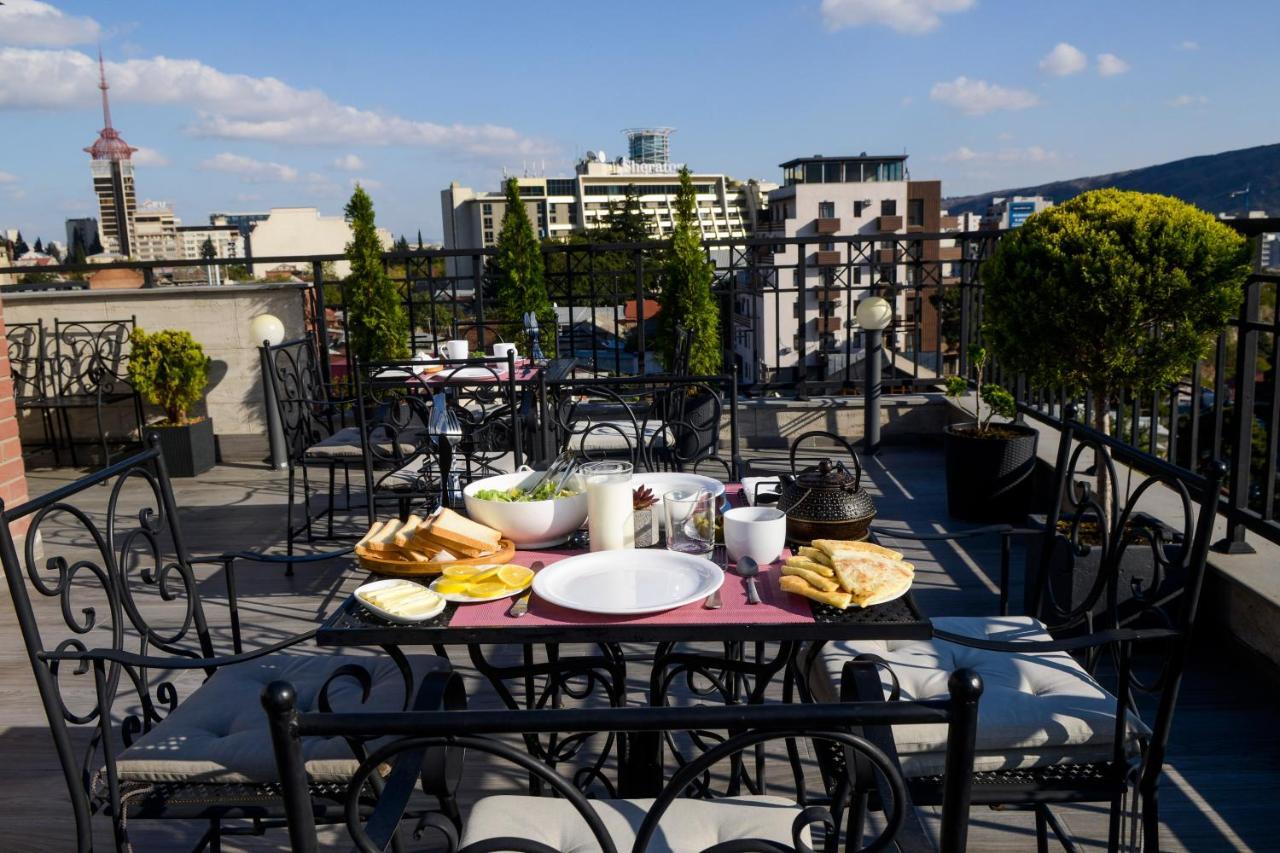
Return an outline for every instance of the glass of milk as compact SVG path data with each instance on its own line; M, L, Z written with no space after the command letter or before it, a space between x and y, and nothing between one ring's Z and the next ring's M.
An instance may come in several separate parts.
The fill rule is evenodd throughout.
M590 548L591 552L634 548L633 496L631 482L634 468L630 462L618 461L599 461L585 464L579 468L579 476L586 483Z

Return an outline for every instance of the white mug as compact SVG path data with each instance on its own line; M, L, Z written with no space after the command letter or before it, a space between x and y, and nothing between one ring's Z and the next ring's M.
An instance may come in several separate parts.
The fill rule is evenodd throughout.
M494 357L502 358L506 358L509 352L513 356L518 357L517 345L513 343L503 343L499 342L492 345L492 353Z
M785 545L787 525L787 518L785 512L772 507L738 507L726 511L723 516L724 539L729 558L736 562L744 556L749 556L762 566L772 563L780 557Z
M469 355L469 344L467 340L463 339L454 339L442 344L440 348L443 357L450 360L466 360Z

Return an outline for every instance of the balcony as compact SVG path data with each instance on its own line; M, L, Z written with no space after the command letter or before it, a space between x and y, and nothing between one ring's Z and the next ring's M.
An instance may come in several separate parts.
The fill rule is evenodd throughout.
M877 218L877 230L882 233L896 232L902 230L904 226L902 215L882 215Z
M952 215L945 215L940 218L939 228L944 231L951 230L958 230L961 226L961 217Z
M938 259L941 261L958 261L963 259L963 247L954 245L950 246L940 246L938 250Z
M829 266L836 266L842 263L842 258L840 250L819 250L814 253L814 264L820 267Z
M822 286L815 291L816 297L820 303L832 307L838 307L842 302L845 291L841 288Z
M816 323L819 333L824 334L834 333L844 329L844 320L838 317L826 317L818 317Z
M838 218L818 218L814 220L814 230L817 235L829 235L838 233L841 228L841 220Z
M896 248L880 248L875 251L875 257L878 264L890 264L894 263L898 260Z

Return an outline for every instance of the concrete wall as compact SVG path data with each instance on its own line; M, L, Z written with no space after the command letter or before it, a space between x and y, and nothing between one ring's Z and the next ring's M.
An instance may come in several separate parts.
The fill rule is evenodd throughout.
M5 319L10 323L42 321L51 329L55 319L84 321L135 318L144 330L177 329L189 331L213 361L206 401L207 413L212 417L223 461L261 459L266 452L258 342L249 339L250 319L266 312L282 319L288 340L304 334L303 292L306 285L285 283L106 291L76 291L5 294ZM123 435L133 428L133 420L126 406L113 411L106 426L109 435ZM72 428L79 440L88 440L96 436L91 409L73 419ZM22 420L23 443L44 441L39 417L28 414ZM159 410L148 406L147 415L159 417Z

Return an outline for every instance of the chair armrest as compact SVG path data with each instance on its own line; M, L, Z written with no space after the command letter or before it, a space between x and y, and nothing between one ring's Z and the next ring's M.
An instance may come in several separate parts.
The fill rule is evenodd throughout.
M892 528L887 528L873 525L868 529L873 535L913 541L944 541L973 538L990 535L999 535L1003 536L1043 534L1043 529L1015 527L1007 524L996 524L957 531L926 534Z
M96 662L100 661L120 664L127 667L172 670L197 669L216 669L226 666L251 661L269 654L283 650L314 637L318 629L312 629L277 642L251 651L216 658L199 658L178 656L162 657L138 654L122 650L106 649L47 651L38 653L37 657L45 661Z
M935 629L933 633L933 639L974 648L1013 653L1045 653L1061 651L1072 652L1117 643L1125 643L1174 638L1181 636L1180 632L1170 629L1157 628L1153 629L1109 629L1078 637L1056 640L1001 641L963 636Z

